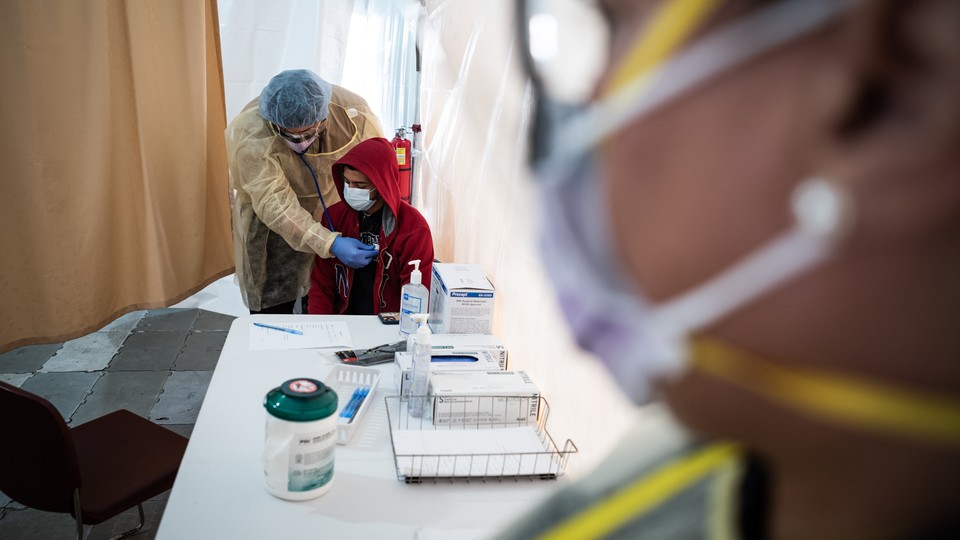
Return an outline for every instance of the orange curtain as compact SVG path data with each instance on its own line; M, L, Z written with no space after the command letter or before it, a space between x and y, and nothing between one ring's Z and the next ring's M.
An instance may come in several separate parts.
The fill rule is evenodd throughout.
M127 311L171 305L233 270L224 137L225 113L216 0L24 0L0 2L0 58L5 72L0 85L2 107L0 217L0 352L26 344L61 341L92 332Z

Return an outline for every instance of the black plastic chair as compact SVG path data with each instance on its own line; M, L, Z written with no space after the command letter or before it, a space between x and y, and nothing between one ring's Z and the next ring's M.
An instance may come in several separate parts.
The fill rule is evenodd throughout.
M70 513L75 519L78 540L83 538L85 525L95 525L113 517L136 505L139 513L139 525L115 537L122 538L138 532L144 524L143 502L171 488L187 445L187 439L126 410L116 411L70 429L55 407L43 398L0 381L0 490L12 499L28 507L44 511Z

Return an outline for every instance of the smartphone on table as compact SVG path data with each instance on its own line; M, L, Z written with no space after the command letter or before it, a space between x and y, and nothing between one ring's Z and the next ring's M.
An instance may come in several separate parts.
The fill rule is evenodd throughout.
M399 312L380 312L378 316L382 324L389 325L394 325L399 324L400 320L400 316Z

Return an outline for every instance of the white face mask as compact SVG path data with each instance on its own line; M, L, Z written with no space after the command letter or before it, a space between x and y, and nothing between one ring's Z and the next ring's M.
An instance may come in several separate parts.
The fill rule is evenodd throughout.
M637 402L648 401L653 379L681 371L688 363L686 348L689 335L718 321L730 313L827 259L834 239L849 213L849 204L842 194L824 181L810 180L799 185L793 201L795 226L713 278L667 302L652 304L623 274L608 226L594 147L611 134L740 63L820 27L851 6L843 0L787 0L764 9L731 27L706 37L624 90L572 117L560 133L585 133L588 141L556 138L552 153L536 170L544 201L541 231L543 258L568 323L579 345L597 355L627 394Z
M367 210L375 204L376 200L371 200L371 193L376 190L370 189L363 189L353 188L347 185L344 185L344 200L354 209L362 212Z
M304 152L318 139L319 132L309 139L298 143L295 143L283 138L284 143L295 152L299 154Z

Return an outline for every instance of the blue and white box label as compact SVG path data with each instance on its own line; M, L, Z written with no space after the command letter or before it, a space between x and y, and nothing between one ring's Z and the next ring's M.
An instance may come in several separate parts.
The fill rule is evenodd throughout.
M439 334L491 334L495 301L495 289L480 266L468 264L433 263L430 297L430 325L433 332Z

